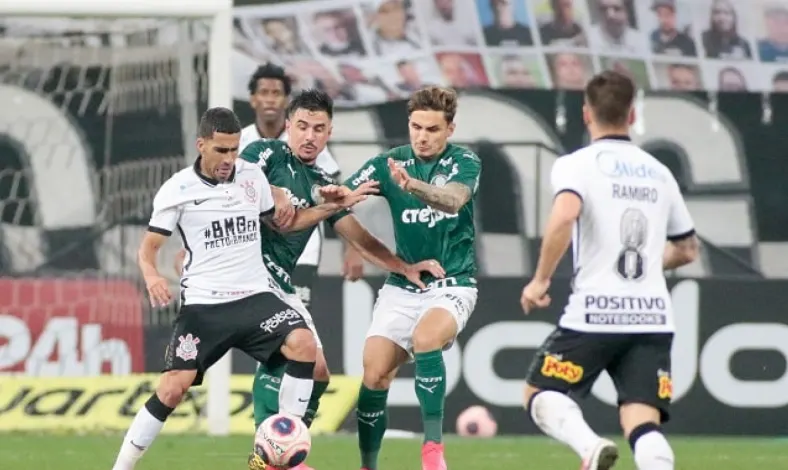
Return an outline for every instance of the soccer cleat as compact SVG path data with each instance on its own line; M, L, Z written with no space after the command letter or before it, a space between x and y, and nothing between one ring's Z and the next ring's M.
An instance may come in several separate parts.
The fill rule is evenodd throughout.
M266 465L260 456L253 452L249 454L248 461L248 466L249 470L266 470Z
M426 442L422 449L422 470L447 470L447 465L444 456L444 448L443 444L432 442Z
M608 470L614 467L619 455L618 449L615 443L606 439L602 439L592 453L590 457L583 462L580 470Z

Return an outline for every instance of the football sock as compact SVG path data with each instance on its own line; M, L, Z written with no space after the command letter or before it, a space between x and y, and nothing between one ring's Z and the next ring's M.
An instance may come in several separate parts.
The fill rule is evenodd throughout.
M287 364L281 382L279 394L279 408L280 412L285 413L302 418L306 415L308 405L313 389L313 377L315 362L303 362L290 360Z
M660 426L655 423L644 423L636 428L630 433L629 440L630 446L633 451L634 457L638 470L674 470L675 458L672 448L663 434L662 434Z
M255 431L264 420L278 412L279 406L279 397L281 381L285 371L285 365L270 367L261 363L256 370L252 391L254 415Z
M361 457L361 467L370 470L377 470L378 454L380 450L387 425L386 404L389 390L372 390L362 384L359 393L356 412L357 416L359 446Z
M583 459L588 457L599 443L601 439L589 426L585 421L582 412L577 404L567 396L559 392L543 390L532 396L529 405L529 413L534 423L547 435L569 446Z
M442 442L442 433L446 384L446 371L441 349L429 352L415 353L415 391L420 404L424 430L424 442Z
M312 423L316 417L322 395L323 395L329 386L329 382L315 381L313 387L312 393L308 404L306 413L303 420L307 427L311 427Z
M164 405L154 393L136 415L123 440L122 445L112 470L132 470L138 461L152 443L163 427L165 421L174 409Z

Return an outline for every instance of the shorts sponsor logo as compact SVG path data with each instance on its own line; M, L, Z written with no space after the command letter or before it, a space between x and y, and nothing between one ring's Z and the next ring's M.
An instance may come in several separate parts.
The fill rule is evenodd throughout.
M546 377L555 378L573 384L578 383L583 377L584 373L584 369L580 366L569 361L562 361L559 357L552 355L547 355L544 360L541 370L541 374Z
M190 333L183 336L178 336L179 344L176 349L175 355L185 361L195 360L199 352L197 346L201 340Z
M673 395L673 386L672 379L669 372L664 371L660 370L658 373L658 398L663 400L667 399L671 399Z
M288 325L294 325L304 320L297 311L293 309L286 309L275 314L261 323L259 327L267 333L272 333L284 322L288 322Z
M586 313L585 318L586 324L597 325L665 325L667 321L667 317L663 314L647 313Z

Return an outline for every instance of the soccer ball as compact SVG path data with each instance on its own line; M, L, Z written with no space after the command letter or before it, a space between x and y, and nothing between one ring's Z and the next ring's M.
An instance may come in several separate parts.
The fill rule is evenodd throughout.
M469 407L458 416L456 426L458 435L466 437L493 437L497 432L497 423L487 408L478 405Z
M256 431L254 451L266 464L270 468L280 470L290 469L304 462L308 456L311 446L311 438L308 428L300 419L293 416L282 414L276 414L266 419Z

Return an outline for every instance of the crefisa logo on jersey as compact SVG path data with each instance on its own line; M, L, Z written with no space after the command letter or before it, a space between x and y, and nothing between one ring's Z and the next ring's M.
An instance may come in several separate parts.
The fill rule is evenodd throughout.
M244 194L246 199L249 203L256 203L258 198L258 193L253 183L250 179L241 184L244 190Z

